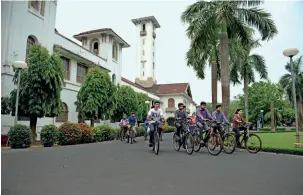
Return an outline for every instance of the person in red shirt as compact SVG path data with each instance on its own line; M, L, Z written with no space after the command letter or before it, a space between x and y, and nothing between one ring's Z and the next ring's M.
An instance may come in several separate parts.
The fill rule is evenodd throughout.
M233 127L232 125L233 131L234 131L236 135L236 139L238 146L240 145L239 141L240 135L240 131L245 130L247 129L242 125L242 124L246 122L242 117L243 110L241 109L237 109L234 116L233 123Z

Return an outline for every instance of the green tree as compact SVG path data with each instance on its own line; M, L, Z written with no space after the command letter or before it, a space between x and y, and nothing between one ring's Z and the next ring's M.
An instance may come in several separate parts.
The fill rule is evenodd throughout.
M298 57L300 58L295 59L293 63L294 69L295 78L296 96L297 103L299 116L299 127L302 132L303 130L303 62L302 58L303 56ZM292 101L293 103L292 87L292 83L291 66L289 62L285 67L288 73L284 74L280 79L280 83L286 92L286 94L291 103Z
M84 82L79 92L78 91L76 106L77 104L78 117L84 119L91 121L91 127L93 127L95 119L103 119L104 115L108 114L115 100L114 96L115 90L115 85L111 81L109 74L101 69L96 67L89 70Z
M49 55L48 49L40 45L34 45L31 49L29 56L28 70L21 70L20 87L19 112L18 111L19 116L29 116L30 120L30 125L32 140L34 142L36 138L36 131L37 119L47 116L48 117L54 117L60 114L62 108L61 93L62 88L64 79L63 72L64 72L62 60L61 60L59 55L55 53ZM12 112L14 116L16 96L16 90L11 91L11 102ZM16 85L17 82L17 72L15 69L15 76L13 80Z
M9 115L11 112L10 98L8 97L1 97L1 114L5 115Z
M244 48L244 52L243 52L245 55L239 58L238 59L238 60L231 63L231 77L230 75L231 81L235 84L241 84L241 80L243 80L244 84L244 91L245 111L245 118L248 119L248 88L249 84L255 82L255 71L259 73L261 79L267 79L267 75L268 75L264 57L260 55L256 54L251 54L251 50L257 46L260 46L258 42L259 41L253 41L247 46L239 45L238 47L242 49Z
M113 117L115 122L119 121L123 116L123 114L130 115L131 112L136 112L138 108L138 103L139 103L137 98L138 98L135 91L129 86L119 86L116 92L116 97L118 97L116 103L115 108L113 111Z
M136 117L138 121L144 122L145 118L146 119L148 111L149 111L149 103L148 106L145 102L149 100L148 95L145 93L143 93L139 92L141 93L136 93L138 103L137 101L137 104Z
M245 46L250 43L250 33L246 30L246 26L250 26L256 28L260 33L262 40L268 40L272 38L277 34L277 30L273 20L272 21L271 15L262 9L255 7L261 4L264 1L212 1L208 2L204 1L198 1L187 8L182 14L181 18L184 23L190 24L187 33L191 40L195 39L200 36L200 40L204 43L211 43L215 33L219 30L220 34L220 62L222 89L223 111L228 115L230 99L230 87L229 64L229 50L228 43L229 39L237 38L238 37ZM246 8L242 6L247 6Z

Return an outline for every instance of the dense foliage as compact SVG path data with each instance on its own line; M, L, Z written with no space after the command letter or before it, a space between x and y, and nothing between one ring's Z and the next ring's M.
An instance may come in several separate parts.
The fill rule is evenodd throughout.
M57 142L58 132L57 127L53 125L45 125L42 129L40 134L40 138L41 144L45 145L46 146L51 146Z
M67 122L63 124L57 129L59 130L58 137L58 144L61 145L72 145L81 143L82 133L81 129L79 125L74 123Z
M11 127L8 133L10 147L15 149L20 148L27 148L31 146L30 131L30 130L27 126L19 124L15 125L16 126Z

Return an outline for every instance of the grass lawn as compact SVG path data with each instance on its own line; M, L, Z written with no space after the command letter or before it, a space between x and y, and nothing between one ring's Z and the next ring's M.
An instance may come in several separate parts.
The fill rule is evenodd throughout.
M280 132L278 133L257 133L260 137L262 141L262 147L273 148L288 149L303 150L303 148L295 148L294 145L296 139L295 134L297 133L293 132ZM300 136L301 140L301 143L303 143L303 136L301 132Z

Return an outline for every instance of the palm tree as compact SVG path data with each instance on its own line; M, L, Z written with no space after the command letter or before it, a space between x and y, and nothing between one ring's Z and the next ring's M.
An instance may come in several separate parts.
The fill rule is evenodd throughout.
M230 88L229 65L229 52L228 43L230 38L240 38L241 42L245 45L249 43L249 34L245 29L245 27L250 26L255 27L260 32L262 40L268 40L274 37L277 33L276 27L270 13L268 13L262 9L254 7L261 4L263 1L258 0L254 1L213 1L209 2L203 1L199 1L189 6L182 14L181 19L183 23L191 24L187 30L187 34L191 40L195 40L197 37L205 43L210 43L214 33L220 29L220 62L221 70L222 92L222 101L225 114L228 115L230 98ZM245 4L248 8L244 8Z
M303 63L302 58L303 56L300 56L300 57L294 60L293 63L295 78L296 97L299 115L299 127L302 132L303 130ZM287 63L285 67L288 73L285 74L281 77L279 82L286 92L287 96L291 103L292 101L293 103L292 86L292 85L291 64Z
M260 76L260 79L267 79L268 74L267 69L265 62L265 60L263 56L256 54L250 54L251 50L261 45L259 43L258 41L252 41L249 45L245 46L244 52L245 54L243 58L235 62L231 62L231 72L230 70L231 75L230 78L234 85L239 84L241 84L240 80L243 80L244 84L244 93L245 111L245 115L247 121L248 119L248 85L251 83L255 82L255 76L254 71L258 72ZM243 48L243 45L238 45L240 46L235 46L238 47Z

